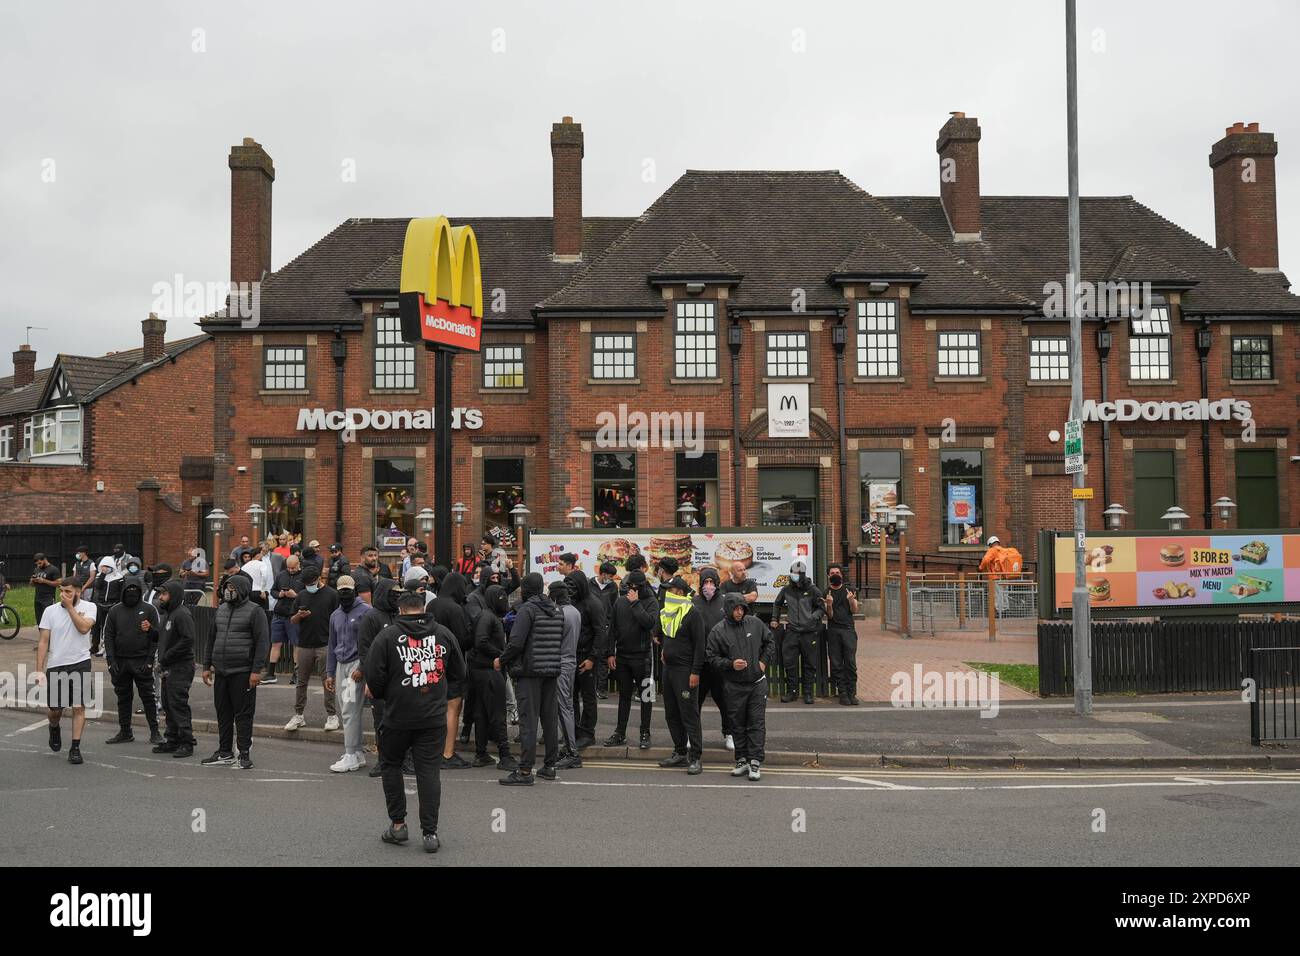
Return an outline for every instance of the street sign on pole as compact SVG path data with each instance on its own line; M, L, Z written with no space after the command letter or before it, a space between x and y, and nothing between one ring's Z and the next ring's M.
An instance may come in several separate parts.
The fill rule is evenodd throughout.
M1066 422L1065 429L1065 474L1084 474L1084 461L1082 431L1082 421L1077 419L1071 419Z

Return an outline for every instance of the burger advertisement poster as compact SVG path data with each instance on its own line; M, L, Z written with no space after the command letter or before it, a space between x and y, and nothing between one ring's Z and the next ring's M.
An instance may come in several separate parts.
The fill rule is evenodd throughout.
M771 602L788 582L789 567L794 560L804 560L810 569L818 567L814 560L814 536L811 528L778 529L717 529L577 530L533 531L529 541L529 571L541 573L548 584L560 577L557 564L560 554L571 553L578 557L578 568L591 577L605 561L615 564L617 578L624 577L626 560L635 553L645 556L652 580L660 560L670 556L678 562L680 574L695 591L699 585L699 572L705 567L714 567L725 581L728 570L737 560L746 566L748 576L757 583L760 602Z
M1300 534L1246 532L1218 534L1103 536L1086 538L1087 578L1090 606L1099 610L1114 608L1144 608L1156 615L1169 608L1206 607L1218 613L1249 606L1300 603ZM1074 538L1058 537L1055 543L1055 601L1057 609L1069 609L1073 584Z

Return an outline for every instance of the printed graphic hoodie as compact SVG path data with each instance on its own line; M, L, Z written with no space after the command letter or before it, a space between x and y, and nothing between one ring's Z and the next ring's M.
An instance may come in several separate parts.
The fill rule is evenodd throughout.
M365 668L366 682L372 696L385 702L384 725L396 729L432 729L446 723L447 681L462 682L465 677L465 662L454 636L426 612L416 615L403 615L379 632L370 649Z

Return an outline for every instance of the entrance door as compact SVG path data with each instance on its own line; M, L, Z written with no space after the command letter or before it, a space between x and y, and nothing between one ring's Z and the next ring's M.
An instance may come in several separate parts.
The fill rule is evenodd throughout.
M765 468L759 470L760 523L765 526L800 525L810 525L818 523L819 509L817 469L777 468Z
M1280 525L1279 492L1277 473L1277 454L1272 450L1238 450L1235 455L1236 473L1236 498L1238 505L1238 527L1245 529L1274 529Z
M1170 450L1143 450L1134 452L1135 516L1135 526L1137 530L1167 530L1167 525L1161 518L1167 510L1174 505L1176 492L1174 452Z

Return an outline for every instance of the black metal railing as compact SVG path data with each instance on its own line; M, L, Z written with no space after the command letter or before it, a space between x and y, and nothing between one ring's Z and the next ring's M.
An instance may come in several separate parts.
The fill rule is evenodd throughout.
M1266 743L1300 741L1300 646L1253 648L1250 653L1250 678L1252 682L1250 703L1251 743L1256 746Z

